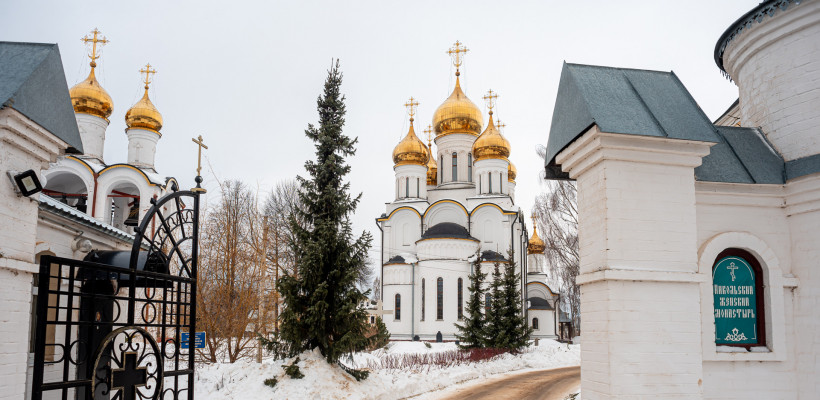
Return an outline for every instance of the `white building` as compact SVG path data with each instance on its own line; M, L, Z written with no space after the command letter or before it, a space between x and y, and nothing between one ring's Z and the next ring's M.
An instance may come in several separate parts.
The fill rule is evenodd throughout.
M820 276L817 263L820 258L820 88L820 1L773 0L764 2L736 21L719 40L714 55L719 67L739 86L739 100L716 122L709 121L674 73L568 64L564 64L548 144L547 173L556 179L575 178L578 190L582 332L581 371L583 399L716 398L815 399L820 395Z
M3 176L0 186L0 344L0 399L21 399L29 396L33 356L34 320L40 257L44 254L81 260L92 250L130 250L134 239L130 216L141 218L150 207L149 199L162 197L177 182L172 178L162 178L152 167L162 122L161 116L148 98L148 78L144 81L146 92L143 98L125 113L129 142L128 163L107 163L103 158L103 148L107 127L114 108L110 97L95 78L98 45L106 41L95 32L87 41L92 45L89 77L68 90L57 44L0 42L0 135L0 172ZM21 172L33 169L42 184L43 192L27 197L21 196L7 175ZM59 356L60 349L46 348L46 362ZM60 338L62 332L48 331L49 338ZM50 379L47 364L46 379Z
M394 149L395 200L387 204L386 212L377 220L381 233L384 321L393 339L408 340L417 336L422 340L435 340L440 332L442 340L455 340L456 324L464 317L472 264L468 260L479 253L483 272L491 272L495 263L507 263L511 254L521 276L522 312L526 312L528 288L533 287L538 294L533 304L540 318L555 320L545 316L555 304L544 305L539 299L555 301L542 287L530 283L538 278L538 274L528 275L526 258L527 236L522 213L515 203L515 168L509 160L510 145L493 122L492 107L496 96L492 92L487 96L490 113L487 126L484 130L481 110L462 91L458 68L465 50L457 44L451 52L457 69L455 87L449 98L435 111L428 134L427 147L416 135L413 126L416 102L410 99L410 126L407 134ZM546 320L539 320L545 328L539 329L539 335L552 325ZM435 132L436 153L432 151L430 133ZM553 328L546 336L554 336Z

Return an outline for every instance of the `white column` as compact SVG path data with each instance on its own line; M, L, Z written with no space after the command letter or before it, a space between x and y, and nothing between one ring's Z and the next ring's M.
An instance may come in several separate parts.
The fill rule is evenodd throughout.
M155 132L138 128L133 128L125 130L128 137L128 163L140 167L154 169L156 146L159 139L160 135Z
M704 278L697 274L697 248L694 169L709 152L710 143L641 136L602 133L594 126L587 133L558 155L557 162L577 181L578 195L580 255L581 314L582 324L581 374L584 399L611 399L702 398L702 362L700 300L699 282Z

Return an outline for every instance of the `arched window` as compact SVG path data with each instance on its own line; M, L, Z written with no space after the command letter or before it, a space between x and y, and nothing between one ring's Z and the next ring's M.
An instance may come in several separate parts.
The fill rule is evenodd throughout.
M488 173L488 193L492 193L492 173Z
M421 321L425 321L425 280L426 279L422 278L421 283Z
M467 159L468 177L468 181L471 182L473 181L472 169L473 165L472 159L472 155L473 154L469 153Z
M485 293L485 315L489 312L491 305L491 296L489 293Z
M443 320L443 280L440 276L437 280L437 320Z
M457 285L457 299L458 303L457 310L458 319L462 319L463 317L463 280L462 278L458 278Z
M539 324L538 318L533 318L532 321L532 326L533 330L538 330L539 328Z
M420 198L420 178L417 177L416 193L416 197L419 198Z
M454 182L458 180L457 165L458 161L457 160L458 157L456 152L452 152L452 181L455 181Z
M765 346L765 335L762 268L756 258L748 252L743 250L731 248L725 250L718 255L713 266L713 285L715 328L716 334L715 341L717 345L746 347L759 346Z
M409 182L409 178L405 178L405 198L410 197Z
M399 319L400 321L401 313L401 298L400 294L395 294L395 298L394 319L398 321Z
M443 155L440 156L440 161L438 166L439 176L440 174L438 182L440 183L444 183L444 177L443 172L444 170Z

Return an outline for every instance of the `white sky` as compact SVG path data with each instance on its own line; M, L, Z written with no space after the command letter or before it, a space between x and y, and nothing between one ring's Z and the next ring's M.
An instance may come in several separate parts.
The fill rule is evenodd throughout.
M537 176L544 166L534 147L546 145L562 62L674 71L711 119L718 118L737 97L737 87L721 75L713 60L714 43L731 23L759 3L755 0L715 1L450 1L329 1L253 2L163 1L117 2L27 1L7 3L0 14L0 40L59 43L69 87L86 77L89 69L84 45L78 40L96 26L111 42L104 49L97 76L115 102L104 153L108 163L125 162L127 150L124 114L142 95L139 70L147 61L158 70L149 95L165 119L155 161L160 174L177 177L185 187L193 184L197 148L190 139L201 134L210 148L204 155L219 179L240 178L265 194L278 181L305 174L302 165L313 156L312 143L302 134L308 123L317 122L315 104L333 57L340 57L348 110L345 134L359 137L358 154L350 160L352 193L365 193L353 220L356 231L369 230L374 234L373 256L378 256L378 230L373 220L385 211L384 203L393 200L392 149L408 130L404 104L412 94L419 102L416 133L422 134L434 111L451 93L455 72L445 51L458 39L470 49L462 69L462 86L470 99L486 111L481 98L490 87L499 94L496 116L507 125L504 134L512 144L511 160L518 168L516 200L528 216L535 196L544 189ZM215 176L204 172L207 188L215 188Z

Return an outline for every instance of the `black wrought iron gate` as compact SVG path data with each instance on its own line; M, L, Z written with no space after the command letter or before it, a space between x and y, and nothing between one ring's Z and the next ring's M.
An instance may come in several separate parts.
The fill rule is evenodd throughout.
M92 254L83 261L49 256L41 257L38 292L32 399L124 400L141 399L194 399L194 337L196 318L196 294L199 223L199 196L201 189L190 191L175 191L158 200L152 199L152 206L136 229L136 238L127 261L118 260L129 253L104 252ZM190 332L187 343L181 343L182 332Z

